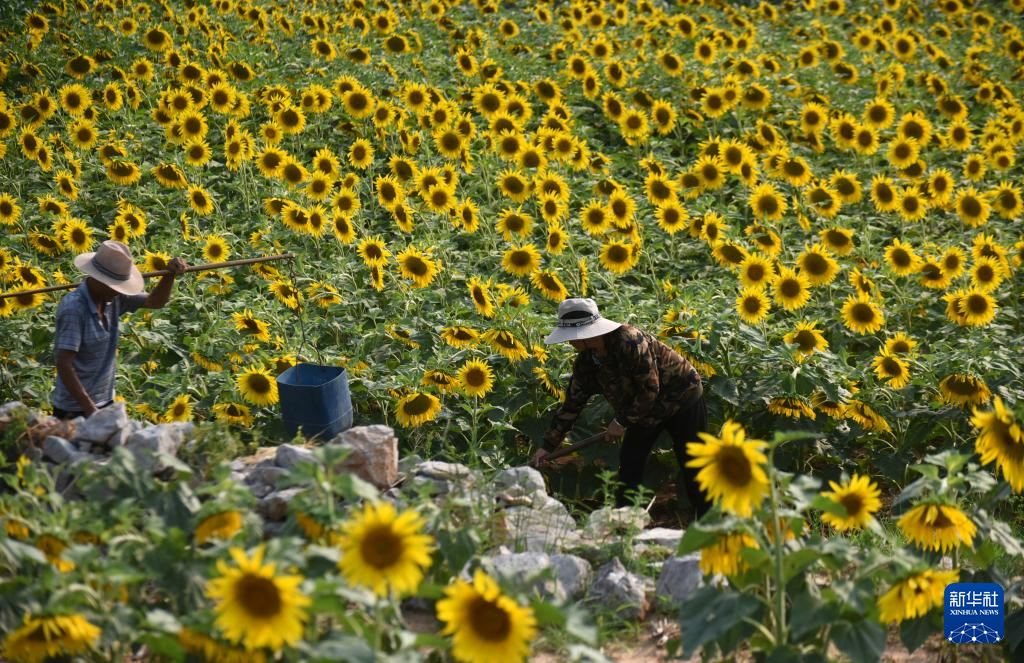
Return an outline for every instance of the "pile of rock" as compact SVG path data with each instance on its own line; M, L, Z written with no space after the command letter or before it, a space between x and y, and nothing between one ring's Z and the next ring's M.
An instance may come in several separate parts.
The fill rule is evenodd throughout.
M650 517L640 508L600 509L591 513L580 527L564 504L547 493L543 475L531 467L512 467L489 477L462 464L423 459L415 455L399 459L397 436L389 426L373 425L353 427L323 444L349 450L335 471L349 472L379 489L383 497L401 506L416 503L425 496L437 502L457 499L482 511L501 533L499 546L477 561L486 569L511 583L555 601L584 601L630 619L644 618L656 596L675 604L686 599L704 582L697 554L663 560L656 580L628 571L617 556L609 559L605 551L628 544L633 555L660 549L663 557L677 549L683 531L663 528L647 529ZM196 430L190 422L148 425L129 419L123 403L115 403L87 418L66 422L28 412L19 402L0 405L0 434L15 416L24 417L35 433L26 451L35 458L59 466L58 488L73 496L73 478L87 471L86 463L105 463L111 450L122 445L133 452L140 467L157 474L165 468L166 461L195 440ZM318 462L312 447L284 444L260 449L253 455L231 461L232 478L249 488L257 500L256 510L264 520L266 536L276 535L289 515L292 501L307 488L283 481L301 462ZM607 560L595 570L589 560Z

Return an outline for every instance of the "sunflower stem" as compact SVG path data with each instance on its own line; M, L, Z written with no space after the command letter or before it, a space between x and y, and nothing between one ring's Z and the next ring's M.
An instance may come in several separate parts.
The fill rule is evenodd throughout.
M773 547L775 566L774 591L775 607L773 618L774 631L776 640L775 646L783 646L787 640L784 582L783 578L783 561L782 546L784 545L782 532L780 530L778 516L779 505L777 487L777 477L774 464L774 453L777 445L772 444L768 457L771 516L770 530L773 535Z

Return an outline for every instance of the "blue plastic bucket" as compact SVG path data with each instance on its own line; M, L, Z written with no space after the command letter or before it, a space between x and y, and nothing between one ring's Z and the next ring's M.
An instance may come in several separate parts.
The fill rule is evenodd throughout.
M287 434L293 437L300 427L304 436L328 439L352 426L353 413L346 371L343 367L299 363L280 374L277 379L282 418Z

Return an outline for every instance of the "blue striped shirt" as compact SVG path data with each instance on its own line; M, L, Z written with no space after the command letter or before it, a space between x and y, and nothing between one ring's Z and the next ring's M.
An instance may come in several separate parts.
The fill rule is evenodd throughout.
M106 327L102 322L85 281L61 300L57 308L54 361L62 349L76 352L73 367L86 392L97 406L103 405L113 400L116 368L116 353L119 336L119 316L138 310L144 305L148 297L146 293L132 296L118 295L105 306ZM51 402L55 407L70 411L82 411L82 406L71 394L58 375L55 387L51 395Z

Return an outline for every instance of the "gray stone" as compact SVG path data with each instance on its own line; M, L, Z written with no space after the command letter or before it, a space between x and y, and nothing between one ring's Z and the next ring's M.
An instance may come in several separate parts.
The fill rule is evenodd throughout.
M289 444L283 444L277 447L277 452L275 458L275 463L279 468L290 469L294 467L301 462L315 462L312 449L300 446Z
M350 452L338 469L350 472L384 491L398 481L398 440L392 428L384 425L377 424L368 426L357 426L346 430L331 440L330 444L338 444L350 449Z
M553 498L540 509L517 507L506 509L503 516L503 523L506 534L506 543L514 548L534 552L560 552L577 544L580 539L575 522L561 502Z
M618 540L630 531L637 532L643 530L650 521L650 516L645 510L639 507L623 507L617 508L605 507L594 511L589 515L585 530L585 535L595 541Z
M259 501L256 506L257 512L267 520L274 522L278 522L282 521L287 517L289 505L294 498L304 490L304 488L290 488L271 493Z
M701 556L698 552L681 557L675 556L671 557L664 562L657 580L656 593L659 597L663 597L677 603L685 601L700 587L704 584L703 573L699 567Z
M470 479L473 475L472 471L465 465L458 463L451 463L440 461L426 461L416 466L415 471L416 475L429 478L454 481Z
M624 619L642 619L648 610L644 581L641 577L627 571L616 557L596 571L594 581L587 593L586 600L611 611Z
M26 417L26 422L28 426L34 426L39 422L39 418L36 412L29 408L19 401L9 401L0 406L0 433L4 430L8 422L20 411L22 415Z
M104 444L119 431L128 425L128 418L124 402L117 401L95 412L76 428L76 432L72 442L83 442Z
M590 583L593 576L593 571L589 561L575 555L555 554L550 557L559 584L565 593L567 599L576 600L582 596L586 588Z
M522 466L505 469L496 475L492 485L499 491L512 495L531 495L537 491L546 492L546 487L543 475L537 470L528 466Z
M565 591L558 584L553 572L544 574L552 568L551 558L547 554L534 552L500 554L480 561L491 574L500 576L523 589L537 591L543 598L562 600L565 596Z
M265 497L274 491L274 487L263 483L257 483L250 486L250 490L255 497L260 498Z
M130 419L125 427L114 433L108 440L106 444L111 449L118 446L122 446L126 445L131 436L146 427L144 423L137 420Z
M176 422L155 425L136 431L127 441L125 447L132 451L140 465L145 468L157 471L164 469L155 456L161 452L175 457L184 443L194 437L195 429L193 424L189 422Z
M655 545L667 548L673 550L677 549L684 532L683 530L657 527L639 533L635 538L635 543L640 544Z
M288 474L288 470L281 467L271 466L272 467L256 466L246 476L245 483L252 484L265 484L272 487L276 487L279 480Z
M15 411L23 409L27 410L29 408L19 401L9 401L0 406L0 417L7 417L12 415Z
M45 438L42 442L44 457L55 463L60 464L73 460L80 452L68 441L61 437L50 435Z

